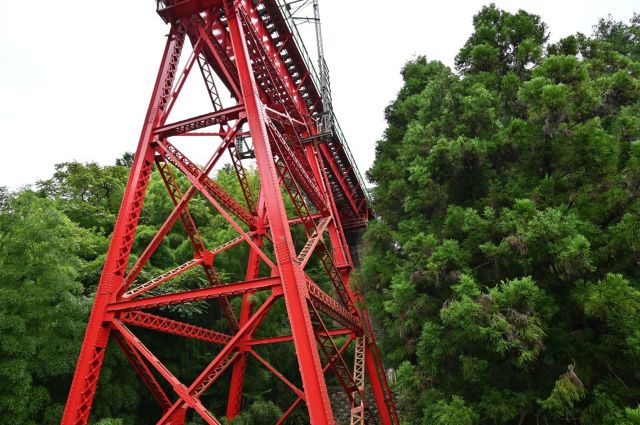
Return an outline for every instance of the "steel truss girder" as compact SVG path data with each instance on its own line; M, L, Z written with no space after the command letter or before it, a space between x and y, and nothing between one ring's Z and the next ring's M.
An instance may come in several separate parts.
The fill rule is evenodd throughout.
M251 317L247 322L243 324L231 340L216 356L212 361L188 388L186 388L184 394L180 395L180 399L171 406L157 424L166 424L169 419L174 412L186 404L192 407L190 401L191 398L198 397L211 386L220 375L223 365L232 363L227 359L233 355L233 351L248 333L258 326L275 300L280 294L273 293ZM206 420L208 418L202 417Z
M182 336L222 345L226 344L231 340L232 336L218 332L170 319L148 313L137 311L125 311L119 318L122 322L136 326Z
M229 90L231 95L235 99L239 99L241 95L239 87L239 83L238 72L235 66L231 44L226 26L218 19L223 10L215 11L214 9L204 21L201 17L193 17L194 26L187 29L188 36L192 42L201 36L204 41L205 49L203 50L204 58L222 78L222 81ZM207 31L205 23L211 23L211 31Z
M146 346L121 322L117 320L113 320L109 324L119 331L121 335L143 355L169 383L180 399L196 410L207 423L213 425L221 425L216 419L202 404L199 399L191 394L184 384L182 384ZM174 414L170 407L166 412L164 416Z
M225 284L225 285L180 292L122 301L114 302L108 305L107 310L112 312L130 310L138 310L152 308L156 308L179 303L192 302L223 297L238 295L250 290L264 290L276 287L280 284L280 277L270 277L249 281Z
M293 341L293 335L283 335L281 336L277 336L261 338L253 339L247 342L247 345L251 346L269 344L289 342ZM353 330L346 328L342 328L340 329L333 329L329 330L327 335L332 336L341 336L353 334Z
M162 241L177 219L181 217L183 211L196 192L196 188L192 185L181 198L156 234L126 275L123 284L118 293L119 296L126 291L139 274L146 263ZM226 134L217 150L203 169L196 173L196 182L198 183L203 179L205 179L210 171L215 165L226 148L226 146L238 130L241 123L236 123L235 127ZM157 150L157 142L153 144L156 145L155 149ZM161 117L166 119L166 116Z
M236 105L231 107L195 117L162 126L155 129L154 132L160 139L164 138L174 136L219 124L226 124L232 121L240 119L244 109L242 105Z
M308 174L305 166L301 163L299 158L294 154L289 145L274 125L269 125L267 128L271 135L271 142L273 152L278 154L291 174L293 178L303 189L305 193L319 212L324 213L328 212L328 207L326 201L317 184L312 177Z
M126 300L135 298L151 290L165 282L170 280L200 264L203 262L203 258L195 258L160 275L129 290L123 294L122 298Z
M331 221L331 217L326 217L321 220L317 227L309 238L307 242L298 255L297 259L303 269L305 267L311 257L311 255L321 239L324 237L324 232Z
M347 307L349 315L348 317L353 317L358 315L354 302L354 294L348 289L327 248L324 244L321 226L325 228L330 222L324 223L316 224L302 195L288 165L284 162L279 168L281 178L297 212L301 219L309 239L307 243L309 246L320 243L319 257L343 305ZM334 318L340 321L339 317L344 319L344 313L340 311L340 306L331 299L323 296L319 288L312 288L316 296L320 298L320 306L323 310L328 309L327 313L332 314ZM299 261L303 267L306 262L303 263Z
M255 219L252 214L248 211L209 177L203 176L201 184L204 190L210 193L218 202L226 207L232 214L251 227L255 227ZM162 150L165 154L166 159L178 168L189 177L197 177L201 172L200 168L191 161L174 146L166 140L160 143Z
M353 372L353 380L356 386L356 390L353 394L354 396L351 405L351 412L350 425L359 425L365 423L365 412L368 408L365 392L365 356L366 336L361 336L356 339Z
M333 174L337 181L340 189L343 193L348 202L354 216L359 217L361 214L360 208L357 205L352 192L349 188L347 184L342 177L342 173L338 170L337 166L332 159L330 155L329 149L323 142L320 146L320 150L322 154L324 162L328 165L331 172Z
M327 182L326 172L341 171L345 159L338 160L339 168L323 164L332 160L317 153L316 126L311 114L315 114L313 82L308 71L297 74L286 57L294 52L290 34L272 35L269 18L281 29L284 22L272 0L255 3L248 0L164 0L161 13L172 25L107 257L63 418L62 424L86 425L107 342L112 335L165 412L159 424L184 425L187 409L194 409L208 424L220 424L199 399L227 369L233 368L227 415L231 420L239 412L247 356L252 356L290 388L298 397L279 423L302 401L306 402L312 424L335 425L323 373L330 368L338 373L356 409L361 398L366 368L383 425L399 424L366 314L358 308L348 281L351 262L334 196L341 196ZM191 385L182 384L129 329L129 325L222 345L220 351ZM126 270L144 197L154 161L175 207L133 266ZM194 259L141 284L136 279L172 226L180 219L194 250ZM182 303L211 299L221 300L233 332L225 333L141 311ZM207 248L187 207L199 191L239 236L216 248ZM167 119L197 61L215 111L168 124ZM254 346L293 341L303 384L296 386L256 352ZM222 140L209 161L201 168L183 154L168 138L181 135L206 135L197 130L219 124L220 128L205 134ZM217 255L244 242L250 251L245 281L222 283L213 266ZM292 335L253 339L253 335L274 302L284 298ZM242 190L242 204L208 176L225 152L229 153ZM252 138L261 194L256 202L234 140L238 133ZM173 286L163 286L163 295L150 295L149 291L194 267L203 267L210 287L177 292ZM325 292L308 277L303 269L314 255L320 260L337 294L337 300ZM343 357L344 349L355 339L365 347L365 357L359 349L352 375ZM299 254L294 248L290 227L302 223L308 238ZM214 73L237 104L223 108ZM178 64L187 36L194 49L180 74ZM171 402L155 378L161 375L176 393L178 400ZM250 300L258 290L272 293L255 312ZM283 202L283 187L294 202L296 216L288 217ZM188 179L189 187L183 194L172 173L175 168ZM238 320L227 298L242 295L242 306ZM342 326L331 330L320 317L320 312ZM333 336L348 336L348 342L339 349L334 343ZM319 349L329 362L322 368ZM363 416L365 423L377 423L374 419ZM348 187L353 178L348 176L344 183Z
M262 84L261 84L274 104L282 105L290 116L297 118L309 117L311 114L301 94L296 92L295 84L286 70L284 62L271 45L270 38L262 20L257 15L252 5L244 2L244 7L237 8L237 14L242 27L245 31L244 37L247 48L248 57L253 61L253 71L262 70L262 75L256 73L256 77L262 77ZM270 84L271 88L264 87L266 84Z
M340 353L335 343L329 334L328 330L317 309L313 306L315 336L321 351L325 356L328 361L335 357L338 359L330 365L336 377L343 388L350 402L353 402L353 393L357 388L346 362Z
M341 324L355 331L361 331L362 329L359 318L352 314L326 293L317 285L309 279L307 281L307 286L310 302L317 308Z
M239 236L209 251L205 251L202 255L172 269L156 277L129 290L122 295L122 299L132 299L137 297L167 281L185 272L199 264L205 263L205 258L209 258L212 263L215 256L235 246L244 240ZM251 231L250 235L254 233Z
M166 0L160 0L158 4L157 12L166 23L179 21L180 20L202 12L202 11L213 8L222 4L222 0L184 0L180 1Z
M214 111L219 111L223 109L222 104L218 90L216 86L214 76L214 72L212 68L206 60L206 58L203 53L199 52L197 59L198 64L210 98Z
M183 196L158 231L154 236L146 248L126 274L123 280L122 286L119 290L118 297L119 298L126 292L142 270L145 265L162 241L171 228L174 223L178 220L183 209L191 199L195 193L195 188L190 188Z
M228 148L231 160L237 176L247 207L251 212L256 212L256 204L250 183L249 182L245 170L242 164L242 160L237 145L237 138L234 142L230 143Z
M271 230L275 236L273 244L284 295L287 313L289 317L303 385L311 422L320 425L335 423L326 389L314 336L310 324L310 316L304 293L304 278L302 270L294 261L295 252L277 176L265 123L265 114L257 95L256 84L250 62L245 35L242 31L242 24L235 5L229 1L225 1L225 10L228 20L229 31L239 73L244 104L247 109L248 124L251 131L257 165ZM248 2L244 2L240 7L246 6Z

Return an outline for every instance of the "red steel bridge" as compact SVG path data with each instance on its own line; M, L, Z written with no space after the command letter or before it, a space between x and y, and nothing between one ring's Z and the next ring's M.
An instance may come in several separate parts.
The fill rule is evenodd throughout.
M312 425L336 424L325 381L329 376L338 383L350 405L350 424L399 424L372 327L360 295L349 283L353 262L347 242L347 233L365 227L369 216L367 191L332 111L326 69L322 56L317 74L301 41L290 8L280 0L159 0L156 11L170 27L165 48L86 331L62 421L66 425L87 424L109 339L118 345L162 409L157 424L184 424L189 411L195 412L209 424L219 424L223 415L232 420L241 410L247 360L250 356L290 387L296 398L290 406L281 406L285 413L277 423L285 423L292 410L306 406ZM183 382L135 335L145 329L210 342L214 356L193 382ZM165 184L172 210L142 253L132 262L130 255L150 176L154 169ZM193 259L145 282L140 273L171 228L175 225L183 226L193 248ZM206 246L188 206L196 195L207 200L237 233L237 237L217 247ZM163 317L161 307L214 299L226 321L223 329L214 330ZM172 122L169 117L188 77L202 76L213 109L192 118ZM225 282L216 273L218 255L242 243L249 247L245 281ZM286 378L295 371L281 371L256 351L259 345L293 343L299 375ZM176 148L175 137L197 135L212 144L212 157L201 167ZM210 177L214 168L227 154L243 192L240 200L233 197ZM214 415L200 399L225 373L230 376L226 412ZM277 303L284 303L291 333L257 338L256 331L269 320L268 312ZM209 282L204 288L174 291L162 285L194 267L201 271ZM260 187L253 188L246 172L246 160L255 161ZM307 266L312 258L327 275L314 281L308 273ZM296 246L291 232L295 228L307 238ZM186 189L177 184L180 173L189 182Z

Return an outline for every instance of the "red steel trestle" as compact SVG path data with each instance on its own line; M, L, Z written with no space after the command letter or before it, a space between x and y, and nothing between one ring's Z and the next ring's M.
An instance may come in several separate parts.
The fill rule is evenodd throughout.
M241 412L248 356L281 380L297 397L292 405L282 407L281 424L303 402L313 425L336 424L324 374L331 370L351 405L351 424L399 425L381 358L362 299L348 284L353 266L344 230L365 226L369 214L365 190L341 134L318 137L317 123L324 112L321 95L285 13L275 0L158 0L158 13L171 27L90 316L61 424L87 425L107 345L112 336L161 408L157 424L184 425L191 411L209 424L220 424L222 414L231 420ZM136 334L159 332L215 345L220 350L192 383L181 382ZM133 264L128 263L147 189L154 167L167 191L171 212ZM140 277L148 262L178 220L194 251L192 259L144 282ZM214 111L170 123L171 112L197 63ZM165 316L164 306L205 300L217 303L226 321L219 330ZM216 247L207 246L188 205L207 201L237 235ZM243 243L249 248L244 281L227 283L217 272L221 254ZM291 343L298 363L298 377L279 370L255 349L262 344ZM209 160L201 168L177 147L181 136L195 136L220 139ZM274 304L284 301L291 334L254 338ZM231 375L226 412L211 412L201 397L225 372ZM239 182L241 199L233 198L211 175L226 153ZM204 273L208 286L187 290L170 289L165 283L191 270ZM326 275L316 283L305 271L310 264L319 264ZM301 226L307 238L295 248L292 227ZM253 159L258 173L254 185L244 163ZM291 201L295 212L291 217L285 208L285 197ZM190 48L189 57L179 70L181 53ZM349 347L354 347L355 357L351 362L344 357ZM238 308L230 301L235 297L242 298ZM219 128L207 134L201 130L215 126ZM219 89L228 90L228 97L220 96Z

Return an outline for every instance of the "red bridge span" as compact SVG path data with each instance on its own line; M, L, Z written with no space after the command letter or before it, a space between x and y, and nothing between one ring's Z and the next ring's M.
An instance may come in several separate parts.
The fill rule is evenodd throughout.
M399 424L373 331L361 296L348 282L354 266L346 235L365 227L369 217L368 197L365 185L332 110L327 67L323 59L317 0L313 1L319 52L318 73L300 38L289 6L281 0L158 0L157 12L170 28L147 113L94 302L62 420L65 425L87 424L108 342L115 341L162 409L157 424L184 424L189 410L194 411L209 424L219 424L223 415L232 420L241 410L247 360L250 356L288 386L296 397L277 423L284 423L294 409L306 407L312 425L336 424L326 382L329 373L343 391L350 408L350 424ZM194 382L183 382L135 335L145 329L208 342L215 354ZM151 173L160 173L173 209L134 264L129 259ZM182 226L193 248L193 259L145 282L139 275L173 225ZM207 200L238 235L217 247L206 245L188 208L197 193ZM210 329L163 317L160 307L214 299L226 321L222 329ZM212 109L200 115L177 121L170 120L171 112L188 78L203 78ZM218 255L243 243L248 246L245 281L225 282L216 273ZM289 377L256 351L259 345L293 343L299 375ZM214 141L210 159L201 167L178 149L176 138L196 135ZM224 157L231 162L243 195L236 200L209 176ZM200 399L225 373L231 375L225 412L214 414ZM291 331L286 335L256 337L256 331L269 320L268 311L283 302ZM161 285L195 267L201 270L209 284L199 289L170 291ZM253 187L245 169L247 161L255 161L260 187ZM314 281L306 269L313 258L326 275ZM297 227L307 240L294 244L292 230ZM180 173L189 181L186 190L176 183Z

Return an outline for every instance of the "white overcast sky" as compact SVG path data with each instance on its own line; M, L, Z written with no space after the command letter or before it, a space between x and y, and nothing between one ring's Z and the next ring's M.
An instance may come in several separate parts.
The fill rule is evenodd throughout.
M13 189L51 176L56 163L74 160L111 164L124 152L135 148L162 51L167 27L156 14L153 0L113 0L108 2L80 0L34 1L0 0L0 118L2 163L0 167L0 183ZM383 110L395 96L401 86L400 67L417 54L440 60L451 67L455 55L472 31L472 16L488 1L466 0L433 2L424 0L366 1L320 0L326 58L330 67L334 108L362 173L369 168L374 158L374 148L385 127ZM611 14L618 20L628 21L634 10L640 11L640 3L629 0L562 1L558 0L495 0L498 6L510 11L522 9L539 14L548 25L552 41L579 31L590 33L598 18ZM199 107L207 104L194 100L190 110L205 113Z

